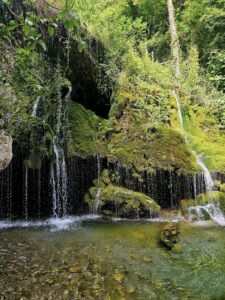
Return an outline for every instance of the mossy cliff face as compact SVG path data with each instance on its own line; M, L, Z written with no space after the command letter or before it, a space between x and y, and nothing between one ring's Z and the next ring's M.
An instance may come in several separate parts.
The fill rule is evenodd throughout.
M75 103L70 103L68 110L68 156L73 156L77 154L84 156L95 155L100 152L102 155L106 155L106 141L105 134L107 127L108 122L105 120L99 117L93 112L84 108L81 104Z
M203 154L203 158L210 171L216 171L221 173L225 173L225 147L224 149L225 141L225 130L219 128L218 120L213 115L206 111L203 107L199 106L194 106L189 103L183 106L184 123L186 130L187 138L189 139L191 147L199 154Z
M162 116L164 112L160 112L160 106L155 108L155 101L169 101L169 96L162 91L153 91L147 96L142 95L142 102L136 94L131 95L124 91L120 91L112 107L109 119L105 120L98 117L92 112L87 110L81 105L75 103L70 105L69 111L68 156L73 156L77 154L84 155L94 155L98 153L108 158L108 162L118 162L138 173L143 171L152 172L155 170L174 170L179 174L193 174L197 172L198 168L191 150L185 143L184 137L175 129L170 126L169 115L165 108L165 120L161 120ZM170 109L174 109L172 103Z
M95 180L94 182L96 185L90 188L84 199L90 208L97 207L100 212L105 216L122 217L130 217L128 218L137 217L153 217L158 215L160 211L160 207L156 204L154 200L144 194L132 191L122 187L114 186L111 182L109 175L109 172L106 168L102 173L100 180Z

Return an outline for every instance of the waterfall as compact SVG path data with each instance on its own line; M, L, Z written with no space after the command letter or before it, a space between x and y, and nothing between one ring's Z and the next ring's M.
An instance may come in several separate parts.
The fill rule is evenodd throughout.
M37 97L36 101L35 101L32 109L31 116L36 117L37 115L37 110L39 105L40 99L40 97Z
M95 198L95 203L93 211L93 214L98 214L99 210L99 206L100 196L102 188L98 188Z
M177 95L175 91L173 91L173 94L176 100L178 110L178 114L181 127L184 132L183 118L182 113L181 104Z
M203 171L204 173L204 178L206 187L206 191L212 191L214 186L214 183L210 173L207 167L203 161L200 155L198 155L194 152L192 153L194 153L196 157L196 161Z
M98 175L97 180L97 192L95 198L95 202L92 208L92 213L94 214L98 214L99 210L99 206L100 196L102 188L100 187L101 171L101 163L100 156L98 153L96 157L97 161L97 177Z
M53 147L55 159L55 162L51 164L51 181L52 189L53 211L53 215L56 217L65 216L67 213L67 170L65 161L65 157L64 150L57 136L53 136Z
M210 193L209 195L209 202L208 204L204 206L200 206L200 210L204 210L209 214L211 219L216 223L222 226L225 226L225 217L222 211L221 211L219 203L216 203L210 199ZM196 160L199 165L202 169L204 173L204 179L206 187L206 191L209 192L209 193L213 191L214 183L210 173L207 167L203 161L200 155L196 155Z
M201 210L205 210L209 215L212 220L216 223L222 226L225 226L225 217L222 211L221 211L219 203L216 203L209 199L209 203L207 205L203 206L199 206L196 201L196 205L195 208L190 208L190 210L195 210L198 220L200 220L203 215ZM207 167L202 159L201 155L198 155L195 151L191 150L196 158L196 161L202 170L204 175L204 179L206 190L206 192L211 192L213 191L214 183L210 173ZM178 109L178 113L181 126L182 130L184 131L183 119L181 107L181 104L177 95L175 91L173 91L173 93L176 99ZM194 195L196 200L196 198L196 179L194 179ZM188 141L186 137L185 140L186 144L188 144Z
M172 176L172 172L173 171L169 170L169 184L170 196L171 208L174 208L173 193L173 187Z
M9 220L12 216L12 166L11 163L6 171L6 185L7 189L6 193L7 203L7 217Z
M41 215L41 171L42 170L38 169L37 184L37 190L38 196L37 194L38 204L38 216L40 219Z
M52 188L52 197L53 217L65 217L67 214L67 201L68 203L67 186L68 181L67 172L67 168L66 164L64 148L66 133L67 125L66 127L67 119L67 105L70 99L71 87L64 99L65 104L64 106L64 110L60 111L61 117L60 116L61 124L58 124L59 128L60 128L59 132L53 136L52 144L53 142L54 162L51 163L50 180Z
M28 168L26 163L25 166L24 181L24 215L26 220L28 220Z

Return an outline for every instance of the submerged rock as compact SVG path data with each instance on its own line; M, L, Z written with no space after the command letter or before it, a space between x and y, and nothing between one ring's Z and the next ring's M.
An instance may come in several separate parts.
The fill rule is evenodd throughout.
M160 234L160 240L163 245L168 249L172 249L178 242L179 234L178 224L176 223L167 223L163 228Z

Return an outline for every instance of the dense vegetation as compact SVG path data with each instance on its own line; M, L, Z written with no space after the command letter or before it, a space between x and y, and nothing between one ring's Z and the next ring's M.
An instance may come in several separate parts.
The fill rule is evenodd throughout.
M47 1L20 1L0 0L1 20L0 32L1 40L0 48L1 70L1 90L0 107L4 122L2 125L27 152L27 160L31 166L36 166L42 157L52 155L52 138L60 129L62 104L61 97L62 87L68 87L75 71L74 64L80 69L88 57L93 63L95 70L93 79L101 95L105 95L110 102L109 118L104 120L84 108L84 102L69 104L68 137L68 155L82 154L87 155L99 153L114 161L118 160L130 167L135 167L136 171L159 169L173 169L181 173L193 173L198 169L190 147L203 154L210 169L224 172L225 168L224 146L225 140L225 130L224 62L225 52L223 44L224 36L224 1L199 0L174 1L180 44L181 70L181 81L180 94L183 111L185 130L181 130L177 113L177 106L172 92L175 86L171 57L167 5L165 0L156 1L152 0L108 0ZM39 96L41 100L42 115L31 116L32 107ZM190 140L190 146L185 145L184 136ZM78 51L81 59L76 60ZM92 99L97 103L102 99Z

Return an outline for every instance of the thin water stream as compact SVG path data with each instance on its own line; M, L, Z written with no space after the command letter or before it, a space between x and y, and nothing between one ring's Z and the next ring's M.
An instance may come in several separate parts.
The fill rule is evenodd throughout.
M67 127L66 128L67 122L67 106L70 99L71 91L71 87L63 100L64 104L61 111L60 110L60 115L59 119L61 124L58 124L59 132L55 134L52 141L55 160L52 162L50 175L51 175L50 181L52 188L52 198L53 216L57 218L60 217L64 217L68 214L67 208L68 201L67 180L68 182L67 173L67 169L65 155L65 151L64 151L66 131Z

